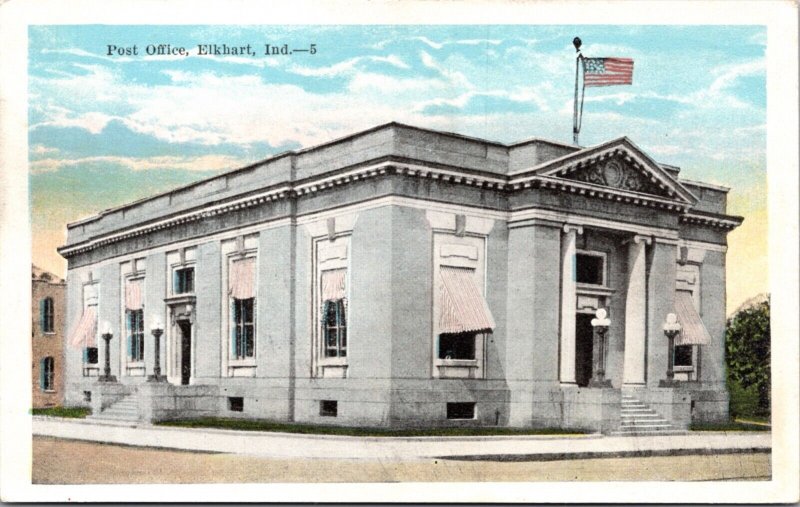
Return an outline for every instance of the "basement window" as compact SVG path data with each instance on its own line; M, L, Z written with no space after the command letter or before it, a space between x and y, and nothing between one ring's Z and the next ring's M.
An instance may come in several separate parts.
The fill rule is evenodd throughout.
M320 416L329 417L337 417L338 413L338 401L334 400L320 400Z
M230 411L243 412L244 401L242 397L228 397L228 408Z
M461 419L475 419L475 402L452 402L447 404L447 419L452 419L456 420Z
M92 395L91 391L83 391L83 398L84 402L91 402L92 400Z

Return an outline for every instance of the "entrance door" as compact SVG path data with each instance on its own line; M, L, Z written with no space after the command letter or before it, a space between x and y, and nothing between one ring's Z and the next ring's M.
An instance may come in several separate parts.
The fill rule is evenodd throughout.
M587 386L591 379L592 371L593 335L593 328L590 321L595 317L591 314L580 314L576 314L576 383L583 387Z
M180 343L180 359L181 385L189 385L191 374L191 323L187 320L180 320L177 322L181 332Z

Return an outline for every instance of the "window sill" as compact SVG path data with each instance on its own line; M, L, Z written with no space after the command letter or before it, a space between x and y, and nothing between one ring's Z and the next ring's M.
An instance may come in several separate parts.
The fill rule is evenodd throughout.
M51 390L45 389L41 391L46 394L54 394L58 392L55 390Z
M440 360L435 363L438 373L439 378L466 378L470 379L481 378L480 366L478 360Z
M256 363L254 358L249 358L245 359L229 359L229 367L235 368L236 367L255 367Z
M682 373L685 372L693 372L695 367L691 366L674 366L673 369L674 372L678 372Z
M615 289L609 287L604 285L600 285L583 283L576 283L576 288L577 292L587 295L604 296L609 296L614 294Z
M343 357L324 357L320 358L319 363L321 365L347 365L347 356Z
M325 363L321 363L319 366L320 377L325 378L347 378L347 372L348 366L343 363L332 363L329 362Z
M474 359L438 359L436 363L437 366L445 366L468 367L478 367L478 360Z

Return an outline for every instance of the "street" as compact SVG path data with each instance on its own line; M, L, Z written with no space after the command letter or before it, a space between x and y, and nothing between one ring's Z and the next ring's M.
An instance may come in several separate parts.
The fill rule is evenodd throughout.
M511 462L439 460L435 459L392 460L276 459L227 454L143 448L34 436L32 478L34 484L84 484L213 483L326 482L414 482L541 481L679 481L740 480L769 480L771 473L770 454L766 452L688 456L586 459L577 460Z

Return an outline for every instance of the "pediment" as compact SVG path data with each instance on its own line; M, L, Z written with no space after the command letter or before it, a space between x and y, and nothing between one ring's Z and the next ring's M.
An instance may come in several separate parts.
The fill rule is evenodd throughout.
M604 144L576 152L550 162L536 169L536 176L570 180L628 193L644 194L685 204L695 205L697 199L693 194L629 140L624 137Z
M625 161L622 156L614 156L601 161L583 165L558 177L622 190L647 194L668 198L673 197L663 184L659 187L656 179L642 170Z

